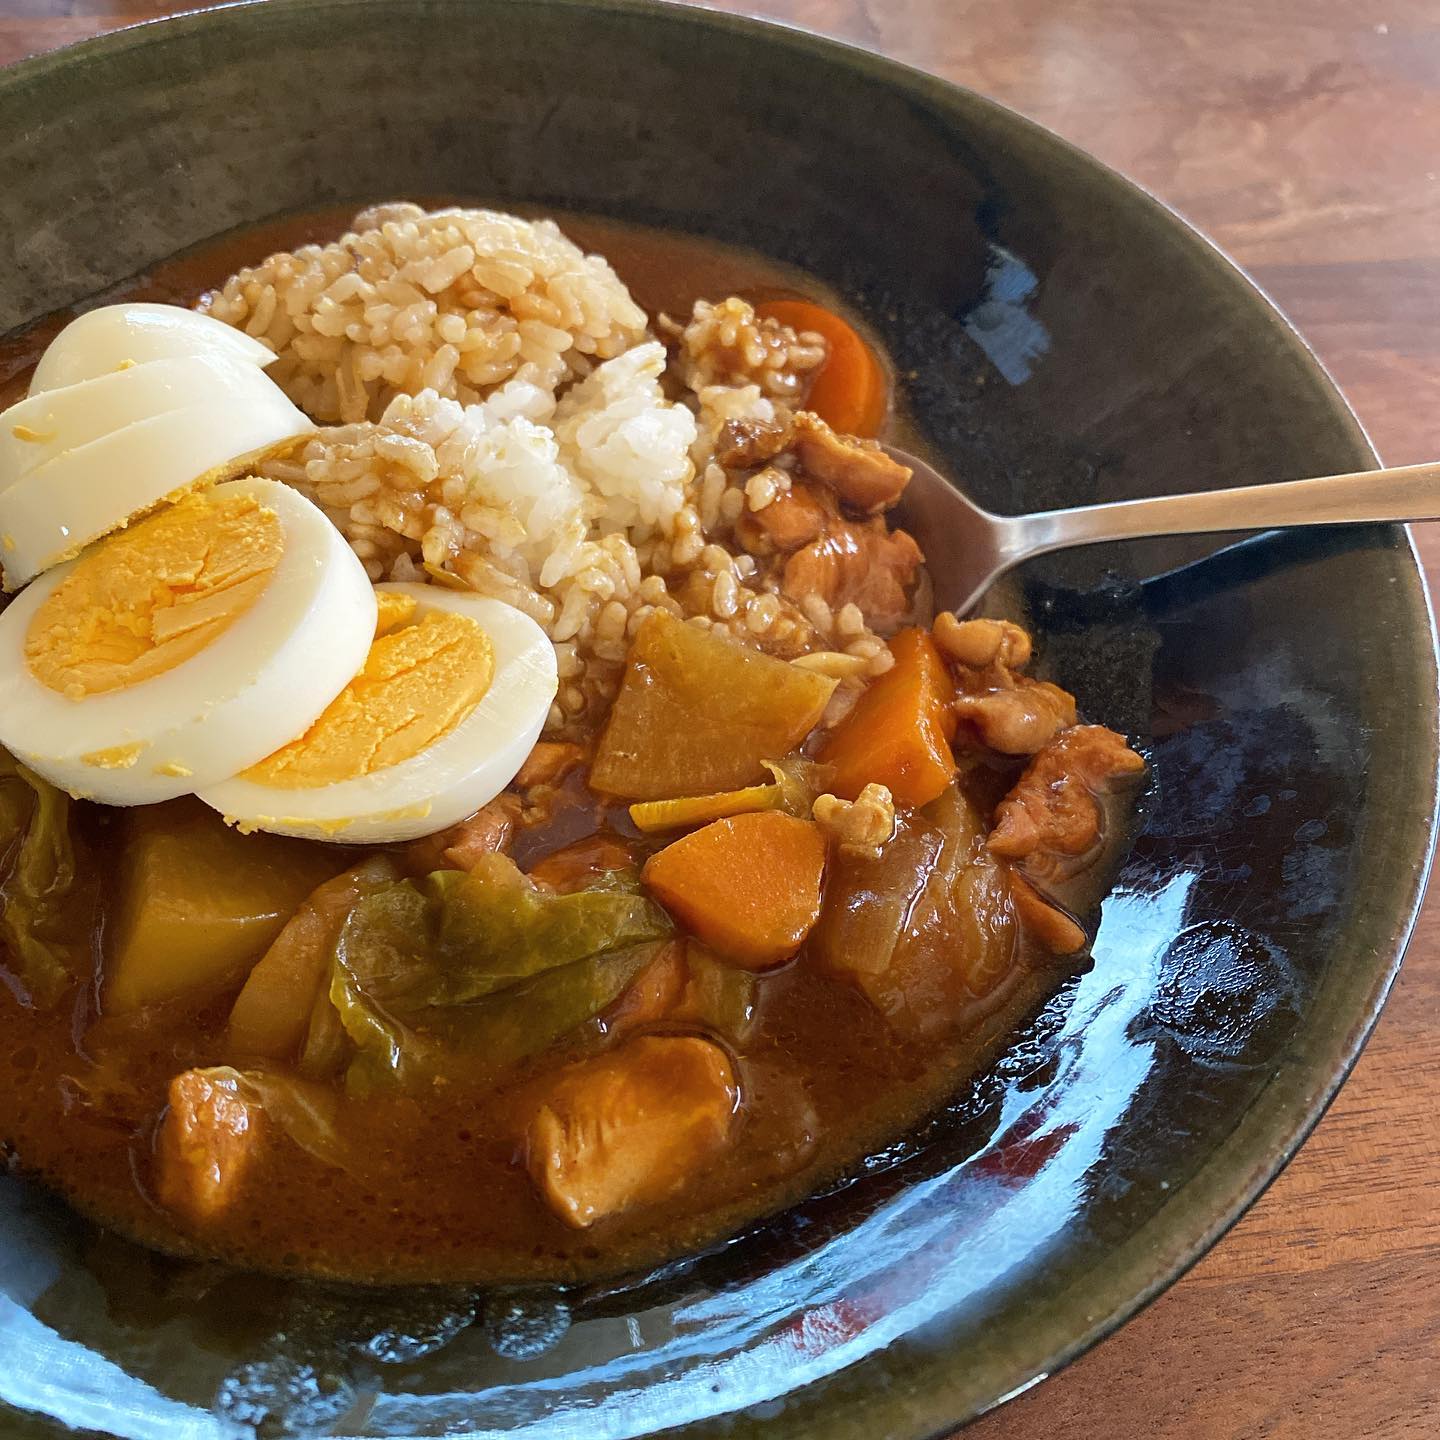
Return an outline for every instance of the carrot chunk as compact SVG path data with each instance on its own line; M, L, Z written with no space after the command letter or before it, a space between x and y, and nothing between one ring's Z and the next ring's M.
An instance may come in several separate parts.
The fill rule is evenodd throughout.
M764 969L794 955L819 917L827 844L818 825L777 811L764 811L718 820L672 843L648 860L641 877L653 893L688 929L719 955L745 968Z
M845 434L870 437L876 434L883 423L888 406L886 377L872 350L849 323L823 306L800 300L773 300L756 306L757 316L773 319L798 331L819 333L826 341L827 357L817 373L806 405L834 429Z
M914 808L928 803L943 792L957 767L949 743L954 733L954 685L930 634L913 628L898 633L889 643L894 662L892 668L874 680L828 737L817 758L834 769L830 790L845 799L855 800L868 783L886 786L897 803Z

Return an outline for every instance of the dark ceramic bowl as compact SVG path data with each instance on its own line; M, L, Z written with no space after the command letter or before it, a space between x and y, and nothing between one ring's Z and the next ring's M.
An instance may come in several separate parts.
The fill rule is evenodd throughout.
M16 1180L0 1182L0 1392L4 1432L45 1432L52 1419L143 1440L241 1431L631 1437L682 1426L685 1433L902 1440L939 1433L1029 1386L1120 1323L1191 1264L1264 1188L1311 1128L1355 1059L1395 973L1425 879L1436 791L1436 671L1426 593L1403 530L1263 537L1215 556L1215 544L1166 543L1064 556L1026 571L1019 596L1088 714L1146 737L1158 777L1145 828L1106 908L1093 969L1050 1003L985 1080L918 1137L846 1184L689 1265L611 1293L373 1294L306 1288L159 1260L95 1232ZM154 260L242 222L338 199L453 193L658 221L744 243L805 267L848 292L893 349L921 440L992 509L1011 510L1364 468L1374 457L1361 430L1307 349L1244 277L1158 203L1054 137L976 96L855 50L757 23L624 0L299 0L182 18L113 35L0 74L0 226L12 261L0 269L0 329L97 293Z

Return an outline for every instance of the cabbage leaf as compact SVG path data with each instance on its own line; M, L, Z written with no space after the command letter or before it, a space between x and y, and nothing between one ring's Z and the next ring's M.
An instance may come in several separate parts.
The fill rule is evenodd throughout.
M401 881L362 898L341 927L335 951L329 995L357 1052L348 1074L349 1088L360 1092L386 1085L410 1086L442 1073L492 1073L537 1052L587 1022L617 998L674 927L665 912L642 894L634 872L612 873L586 889L558 896L530 881L505 856L489 855L470 872L436 871L419 882Z
M94 893L83 872L71 834L71 798L0 749L0 911L0 932L14 973L30 1003L41 1007L52 1005L88 960Z

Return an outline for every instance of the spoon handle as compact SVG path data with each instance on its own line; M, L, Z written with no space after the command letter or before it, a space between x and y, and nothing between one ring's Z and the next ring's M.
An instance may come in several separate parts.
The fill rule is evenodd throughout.
M1008 518L1005 549L1014 560L1058 549L1107 541L1173 534L1269 529L1287 526L1440 519L1440 462L1182 495L1154 497Z

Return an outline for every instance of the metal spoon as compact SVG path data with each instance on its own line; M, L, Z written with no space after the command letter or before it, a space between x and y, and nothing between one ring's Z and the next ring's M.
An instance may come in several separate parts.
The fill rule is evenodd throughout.
M901 500L900 515L930 562L931 574L944 577L946 594L960 597L952 607L961 616L973 608L996 579L1023 561L1051 551L1112 541L1168 535L1375 522L1400 522L1440 519L1440 462L1173 496L1162 496L1018 516L999 516L983 510L927 463L891 445L887 451L914 472Z

